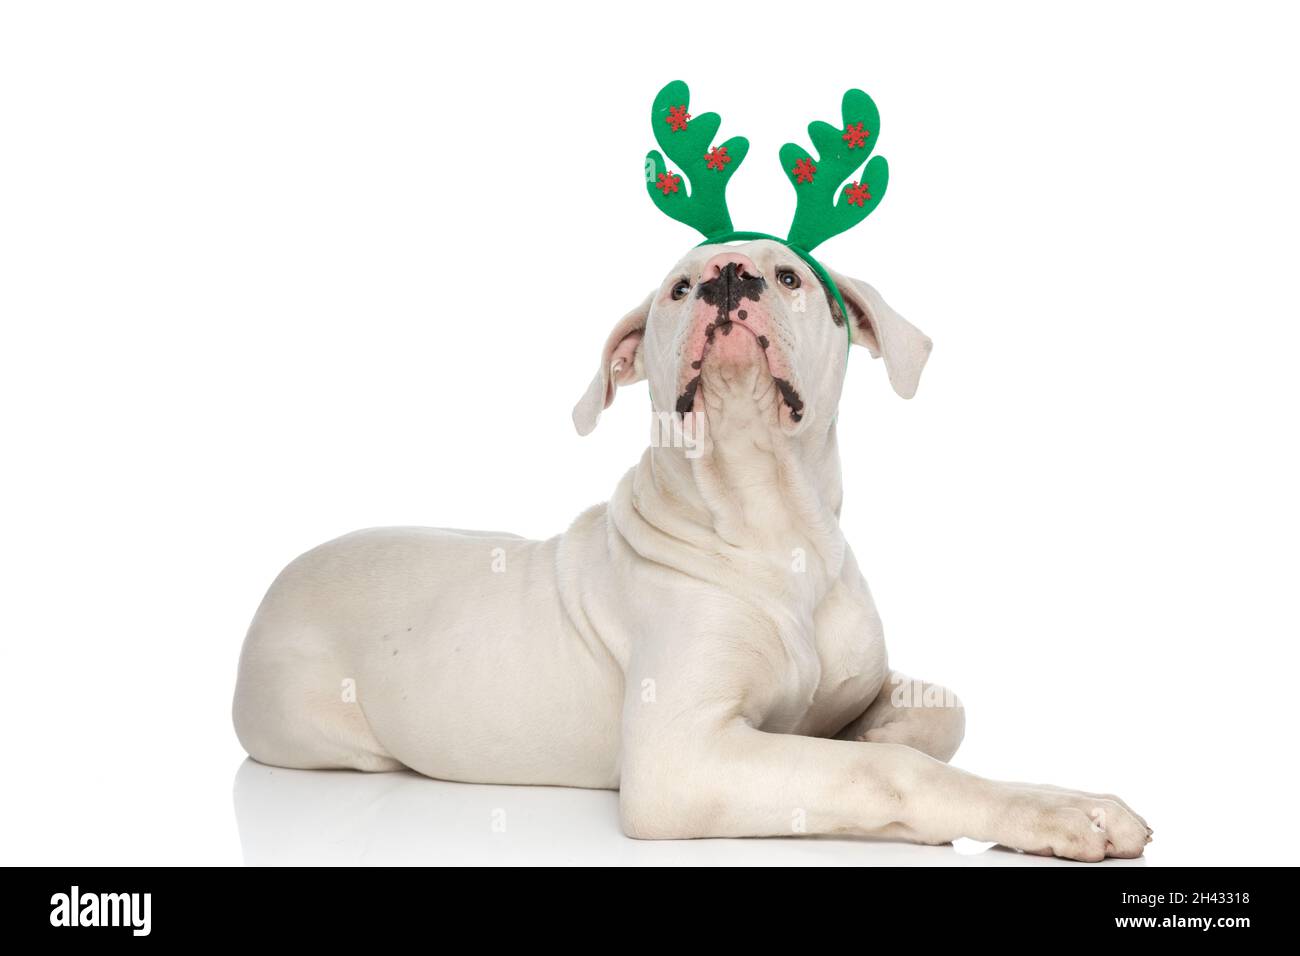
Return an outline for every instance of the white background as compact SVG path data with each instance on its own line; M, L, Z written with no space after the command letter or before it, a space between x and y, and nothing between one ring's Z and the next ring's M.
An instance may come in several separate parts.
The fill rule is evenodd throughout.
M898 401L865 351L853 354L840 420L848 496L843 522L883 613L893 665L958 690L970 715L958 765L991 776L1119 792L1155 826L1148 864L1290 862L1295 785L1298 312L1295 295L1300 191L1295 14L1282 4L610 4L11 4L0 12L0 408L4 458L0 555L5 863L231 863L281 860L1030 863L1018 854L831 840L639 844L618 836L612 794L442 784L394 775L288 774L245 765L228 714L242 633L268 582L292 556L345 530L385 523L486 527L548 537L609 492L646 443L645 386L625 391L591 438L578 439L568 418L609 328L695 239L646 200L641 175L652 95L671 78L689 81L695 110L721 112L724 136L747 134L752 152L729 190L737 227L783 232L794 204L775 155L813 119L837 120L841 92L859 85L877 100L891 176L888 197L864 225L819 250L833 267L867 279L937 343L916 400ZM509 810L507 832L491 831L491 810Z

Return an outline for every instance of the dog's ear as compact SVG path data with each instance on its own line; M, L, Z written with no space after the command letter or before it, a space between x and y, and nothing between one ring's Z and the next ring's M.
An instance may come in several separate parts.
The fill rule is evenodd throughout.
M580 435L587 435L594 429L601 412L611 404L618 387L640 381L645 377L641 349L647 318L655 293L651 292L641 304L623 317L616 325L605 343L597 372L585 393L575 406L572 415L575 426Z
M921 373L932 349L932 340L893 310L873 287L866 283L831 271L831 275L848 307L852 341L867 348L873 357L883 357L890 382L897 394L906 399L915 395Z

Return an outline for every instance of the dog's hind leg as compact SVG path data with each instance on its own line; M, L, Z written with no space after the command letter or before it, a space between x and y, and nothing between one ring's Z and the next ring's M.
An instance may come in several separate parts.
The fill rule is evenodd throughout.
M254 620L241 656L233 708L235 731L247 753L260 763L299 769L352 769L366 771L389 771L403 769L403 765L387 753L370 728L361 703L356 678L331 649L323 633L311 624L284 620L273 602L263 607Z
M371 730L355 694L355 685L336 668L322 668L314 662L297 660L259 663L241 668L233 709L236 734L247 753L260 763L299 769L349 769L377 772L403 769L403 765L386 752Z
M835 735L836 739L903 744L946 763L955 754L963 738L965 725L964 709L956 695L941 686L911 679L895 670L890 676L875 699L864 712Z

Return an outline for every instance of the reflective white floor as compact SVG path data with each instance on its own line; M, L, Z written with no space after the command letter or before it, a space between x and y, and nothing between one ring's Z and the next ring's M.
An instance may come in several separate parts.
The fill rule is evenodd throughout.
M246 760L235 775L234 804L244 861L249 865L518 864L583 865L823 865L1070 866L1068 862L1025 855L968 841L946 847L928 847L850 838L802 838L649 842L626 839L618 828L616 793L562 788L487 786L436 781L411 773L365 774L349 772L284 770ZM1107 861L1106 866L1143 866L1147 861Z

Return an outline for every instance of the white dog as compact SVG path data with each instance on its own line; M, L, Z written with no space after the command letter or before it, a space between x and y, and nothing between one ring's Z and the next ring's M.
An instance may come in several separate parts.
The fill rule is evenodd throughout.
M235 728L249 755L262 762L291 768L411 769L444 780L619 789L623 830L640 839L860 833L934 844L965 837L1081 860L1140 856L1152 830L1117 797L982 779L947 765L962 739L965 715L950 693L890 671L876 608L837 521L843 496L835 419L845 368L846 335L881 358L898 395L912 397L932 344L864 283L832 274L851 313L843 317L821 281L799 257L775 241L694 248L641 304L618 322L604 347L597 376L573 412L579 433L588 433L619 387L647 378L657 421L676 423L683 441L655 441L618 485L610 502L582 513L565 534L542 542L482 532L408 528L363 530L321 546L289 564L264 599L244 644L234 702Z

